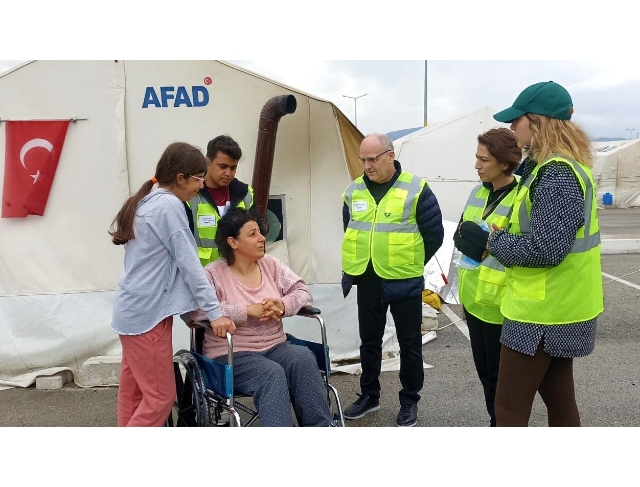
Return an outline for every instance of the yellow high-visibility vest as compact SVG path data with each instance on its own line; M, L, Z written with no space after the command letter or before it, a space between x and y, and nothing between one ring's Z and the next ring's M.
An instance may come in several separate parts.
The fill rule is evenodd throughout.
M188 204L191 210L195 230L194 235L201 264L205 266L211 262L217 260L220 256L215 239L217 232L217 224L220 217L217 207L212 206L199 192ZM253 188L249 185L246 197L235 206L239 208L249 209L253 204Z
M489 254L476 269L472 270L458 268L459 281L458 286L460 301L468 312L479 319L487 323L502 324L504 318L499 308L506 290L506 278L505 267ZM481 220L491 191L481 184L473 189L468 200L462 217L463 221ZM502 198L496 208L485 220L489 228L494 224L503 229L507 228L514 198L517 192L517 186L514 186L507 195Z
M401 279L422 276L424 272L424 260L425 256L423 239L416 220L416 209L419 196L423 188L427 183L422 179L406 172L402 172L378 205L367 188L362 176L353 181L347 188L343 196L344 202L348 205L351 217L342 242L342 268L345 273L356 276L363 274L370 259L377 275L387 279Z
M531 209L532 205L529 190L541 167L553 161L565 162L576 175L584 194L584 225L577 230L575 242L567 256L557 267L533 268L515 266L506 268L507 288L501 307L502 314L510 320L548 325L566 324L586 321L594 318L603 311L603 292L601 270L600 237L596 198L596 192L591 170L580 163L562 156L555 156L536 166L532 173L519 189L515 198L508 233L516 235L531 233Z

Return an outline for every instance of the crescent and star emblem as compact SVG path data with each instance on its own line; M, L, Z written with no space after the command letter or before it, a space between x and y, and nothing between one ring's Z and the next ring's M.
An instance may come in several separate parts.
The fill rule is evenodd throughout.
M29 150L38 147L42 147L52 153L53 146L48 140L44 139L32 139L25 143L20 152L20 161L24 168L27 169L24 160L26 154ZM34 179L34 184L40 176L39 168L35 174L30 176Z

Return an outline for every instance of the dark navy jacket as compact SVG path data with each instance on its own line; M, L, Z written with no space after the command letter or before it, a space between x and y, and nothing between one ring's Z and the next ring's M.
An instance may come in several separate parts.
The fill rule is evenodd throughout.
M432 258L443 243L444 233L441 210L435 196L429 187L425 186L420 194L416 210L417 223L424 242L425 258L425 265ZM424 289L424 276L414 278L389 280L391 279L382 279L382 292L384 301L388 303L400 299L404 299L421 294ZM366 274L362 276L353 276L343 272L342 283L343 293L346 298L353 284L358 284L358 279L363 279ZM346 203L343 203L343 225L345 232L351 217L350 209ZM402 170L400 163L396 160L394 164L396 169L395 180ZM369 189L372 183L365 172L363 179Z

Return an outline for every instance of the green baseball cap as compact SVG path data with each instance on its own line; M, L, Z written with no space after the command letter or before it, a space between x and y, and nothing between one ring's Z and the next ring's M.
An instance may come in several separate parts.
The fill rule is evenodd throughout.
M570 120L573 106L572 100L566 89L560 85L551 81L533 84L522 91L511 107L493 115L494 120L504 123L510 123L521 116L527 113L532 113L562 120Z

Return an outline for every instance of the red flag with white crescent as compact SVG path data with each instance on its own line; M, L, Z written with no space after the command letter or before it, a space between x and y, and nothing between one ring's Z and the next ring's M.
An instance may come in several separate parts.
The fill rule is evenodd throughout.
M7 121L5 129L6 138L5 151L5 160L1 218L19 218L31 215L43 215L51 189L69 124L69 120L55 121Z

